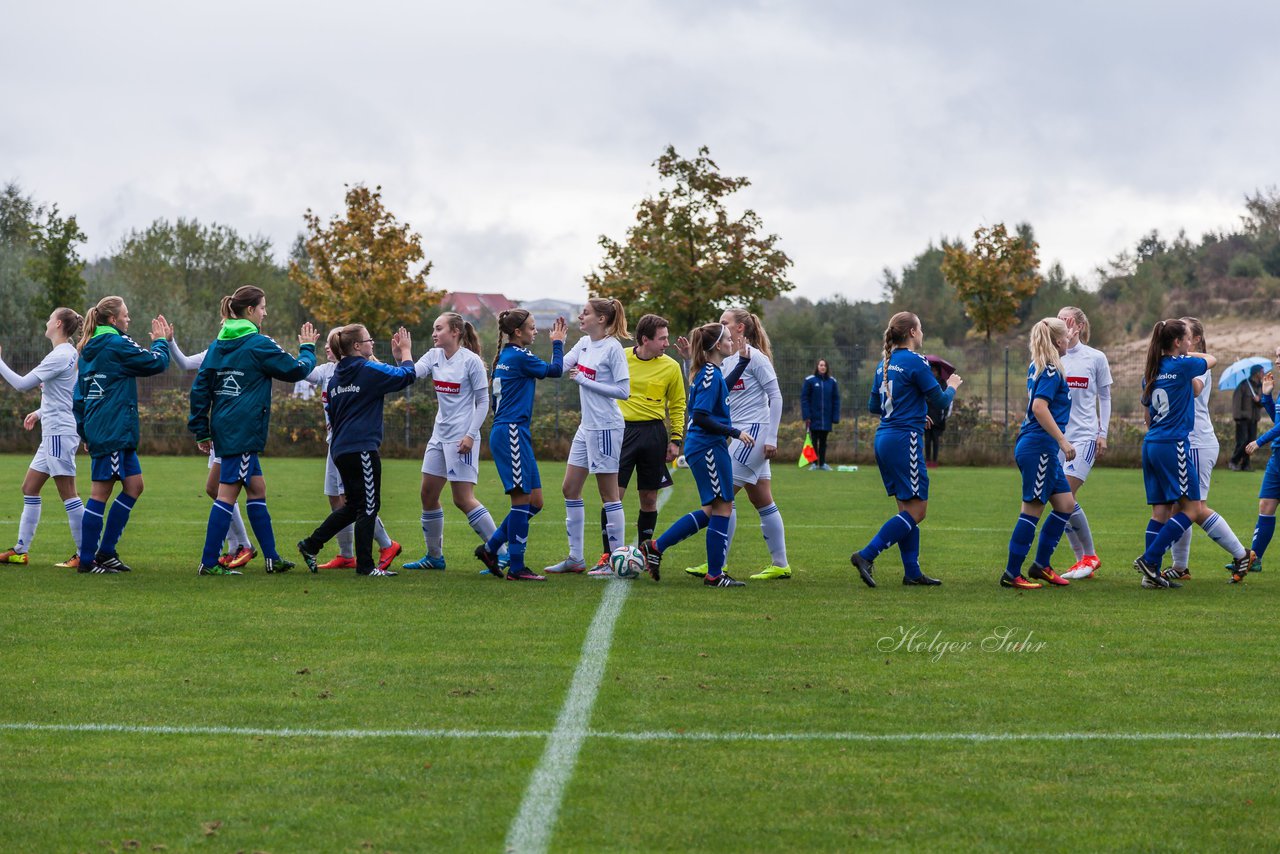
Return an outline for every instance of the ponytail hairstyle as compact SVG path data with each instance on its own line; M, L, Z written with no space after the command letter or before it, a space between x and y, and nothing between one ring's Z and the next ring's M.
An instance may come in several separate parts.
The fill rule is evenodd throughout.
M124 300L118 296L108 296L102 298L97 304L89 309L85 318L80 340L77 346L80 351L92 337L97 326L102 325L118 318L124 308Z
M1081 343L1087 344L1090 339L1091 329L1089 321L1084 311L1078 307L1072 306L1065 306L1059 312L1069 312L1079 332L1079 339Z
M475 327L458 313L449 311L442 313L439 319L444 320L450 329L459 335L460 345L474 352L478 356L482 356L482 348Z
M1144 369L1141 401L1143 405L1150 405L1151 395L1159 368L1161 358L1165 351L1173 348L1178 340L1185 335L1188 327L1181 319L1156 321L1152 329Z
M257 306L266 297L265 293L261 288L251 285L240 286L232 295L222 297L220 304L220 312L223 320L238 318L244 318L245 312L249 309Z
M691 365L689 376L690 386L708 362L707 354L711 352L728 332L727 327L720 323L708 323L694 329L689 334L690 347L692 352Z
M74 339L81 330L84 321L83 317L72 309L65 307L58 307L53 313L63 334L70 340Z
M527 309L518 309L503 310L498 316L498 334L495 357L490 367L491 375L496 368L496 364L504 346L504 338L509 340L514 333L524 325L531 314Z
M1198 339L1200 340L1199 352L1203 352L1207 353L1209 349L1204 337L1204 328L1202 322L1197 318L1188 316L1180 318L1190 329L1193 340Z
M1063 369L1055 339L1067 338L1069 334L1065 322L1055 317L1042 319L1033 325L1029 337L1029 346L1035 379L1039 377L1050 366L1060 373Z
M340 336L345 327L339 326L331 330L326 339L326 346L336 359L340 359L342 355L341 351Z
M883 347L883 357L884 375L887 379L888 364L894 349L904 346L909 337L911 332L919 327L919 320L912 312L901 311L892 316L884 332Z
M340 327L330 333L331 350L335 337L338 348L333 350L339 358L353 355L359 342L369 335L367 328L362 324L356 323Z
M762 322L759 317L743 308L730 308L725 311L731 315L736 323L741 323L744 328L744 334L750 344L772 361L771 342Z
M621 339L629 338L623 304L617 298L591 298L586 301L593 313L605 318L606 324L606 334Z

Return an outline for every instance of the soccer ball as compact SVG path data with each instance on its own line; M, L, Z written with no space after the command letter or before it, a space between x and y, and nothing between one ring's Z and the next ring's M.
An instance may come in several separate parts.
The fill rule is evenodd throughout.
M610 554L609 563L614 573L618 578L631 579L638 577L645 567L645 559L638 547L627 545L616 549Z

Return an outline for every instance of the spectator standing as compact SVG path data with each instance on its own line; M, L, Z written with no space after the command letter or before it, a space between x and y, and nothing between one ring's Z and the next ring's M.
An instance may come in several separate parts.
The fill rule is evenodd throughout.
M1261 399L1263 369L1261 365L1254 365L1251 369L1248 378L1240 382L1233 395L1232 411L1236 430L1236 442L1234 451L1229 463L1229 468L1234 471L1251 471L1252 467L1245 449L1248 444L1257 438L1257 426L1263 411Z
M811 465L811 470L832 470L826 461L827 439L835 424L840 421L840 395L838 383L831 375L828 360L818 359L814 373L805 379L801 396L802 416L818 457L816 462Z

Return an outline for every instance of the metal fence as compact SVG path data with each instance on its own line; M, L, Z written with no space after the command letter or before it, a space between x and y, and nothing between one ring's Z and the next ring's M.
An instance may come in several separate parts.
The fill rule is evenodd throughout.
M940 459L955 463L1007 462L1026 407L1026 351L977 347L929 349L952 363L965 381L941 439ZM800 410L800 392L804 378L812 373L818 359L826 359L841 388L843 419L828 439L828 461L869 463L873 458L872 441L878 419L867 412L867 401L880 352L879 343L839 348L781 347L773 356L785 403L779 446L782 459L797 459L805 436ZM194 375L172 366L163 375L138 380L144 453L198 454L187 426L189 389ZM1130 345L1108 353L1114 380L1110 451L1105 461L1113 465L1136 465L1141 457L1142 409L1139 400L1144 353ZM296 396L288 384L276 383L268 454L279 455L319 455L324 453L324 422L319 397ZM548 459L564 459L580 417L577 386L566 380L547 380L538 384L533 431L538 454ZM422 454L437 408L429 386L414 386L387 399L384 456L411 457ZM22 430L22 416L39 406L38 392L19 394L7 388L0 396L0 451L29 452L36 446L36 433ZM47 340L4 342L3 357L19 373L31 370L50 349ZM1228 453L1234 440L1229 391L1215 391L1210 401L1221 442ZM1222 367L1250 353L1218 353ZM549 359L549 341L539 340L534 350ZM379 357L389 359L389 351L380 351Z

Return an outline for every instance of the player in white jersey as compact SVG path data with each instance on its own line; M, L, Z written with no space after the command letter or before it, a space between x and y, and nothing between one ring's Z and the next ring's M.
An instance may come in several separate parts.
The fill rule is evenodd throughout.
M78 353L72 339L78 334L83 323L81 315L69 308L57 308L47 319L45 335L54 346L36 368L26 375L18 375L0 357L0 375L18 391L28 391L40 386L41 402L38 410L27 415L22 424L30 431L38 421L42 426L42 439L22 484L24 500L17 541L13 548L0 553L0 563L27 565L29 551L41 514L41 490L49 478L53 478L67 513L75 551L79 548L84 504L77 494L75 458L80 441L73 412L73 395L78 376L77 365ZM56 566L79 568L77 554Z
M584 556L585 509L582 493L588 474L595 474L607 521L606 530L611 552L623 544L625 521L618 483L618 476L625 424L618 402L630 397L629 367L620 340L628 335L624 308L619 300L592 298L587 301L578 318L583 335L563 359L564 371L580 386L581 422L572 443L562 489L565 500L569 555L563 560L545 569L548 573L584 572L587 568Z
M1207 501L1212 473L1220 453L1220 445L1209 412L1209 398L1213 387L1211 368L1198 378L1203 386L1194 399L1195 415L1194 426L1189 436L1190 455L1198 470L1201 499ZM1172 566L1163 572L1166 578L1177 580L1189 577L1189 561L1192 529L1188 529L1171 547ZM1192 338L1191 350L1198 352L1208 352L1202 321L1193 317L1182 317L1182 321L1188 325Z
M248 564L257 554L244 524L239 502L232 503L231 521L226 542L226 551L219 559L218 563L229 569L238 569ZM198 371L203 363L207 349L190 356L183 353L174 336L170 338L170 347L171 361L184 371ZM206 482L206 493L212 501L217 499L221 473L221 460L215 447L211 447L208 456L208 474Z
M465 514L469 524L484 543L497 529L488 509L475 498L474 491L479 472L480 431L489 409L488 377L481 355L481 345L474 326L455 312L445 312L434 321L432 332L433 347L415 363L415 372L420 379L432 378L438 406L432 433L424 453L421 490L422 513L421 517L426 553L421 559L404 564L405 569L446 569L443 551L444 519L441 496L446 483L450 484L454 505Z
M1061 360L1071 396L1071 412L1064 435L1076 450L1075 458L1069 461L1059 454L1073 497L1087 479L1097 458L1106 452L1111 408L1111 391L1112 379L1105 353L1088 346L1090 327L1088 318L1079 307L1068 306L1061 309L1057 316L1068 326L1069 348ZM1072 580L1092 577L1101 565L1086 515L1077 501L1066 528L1066 533L1077 562L1060 576Z

